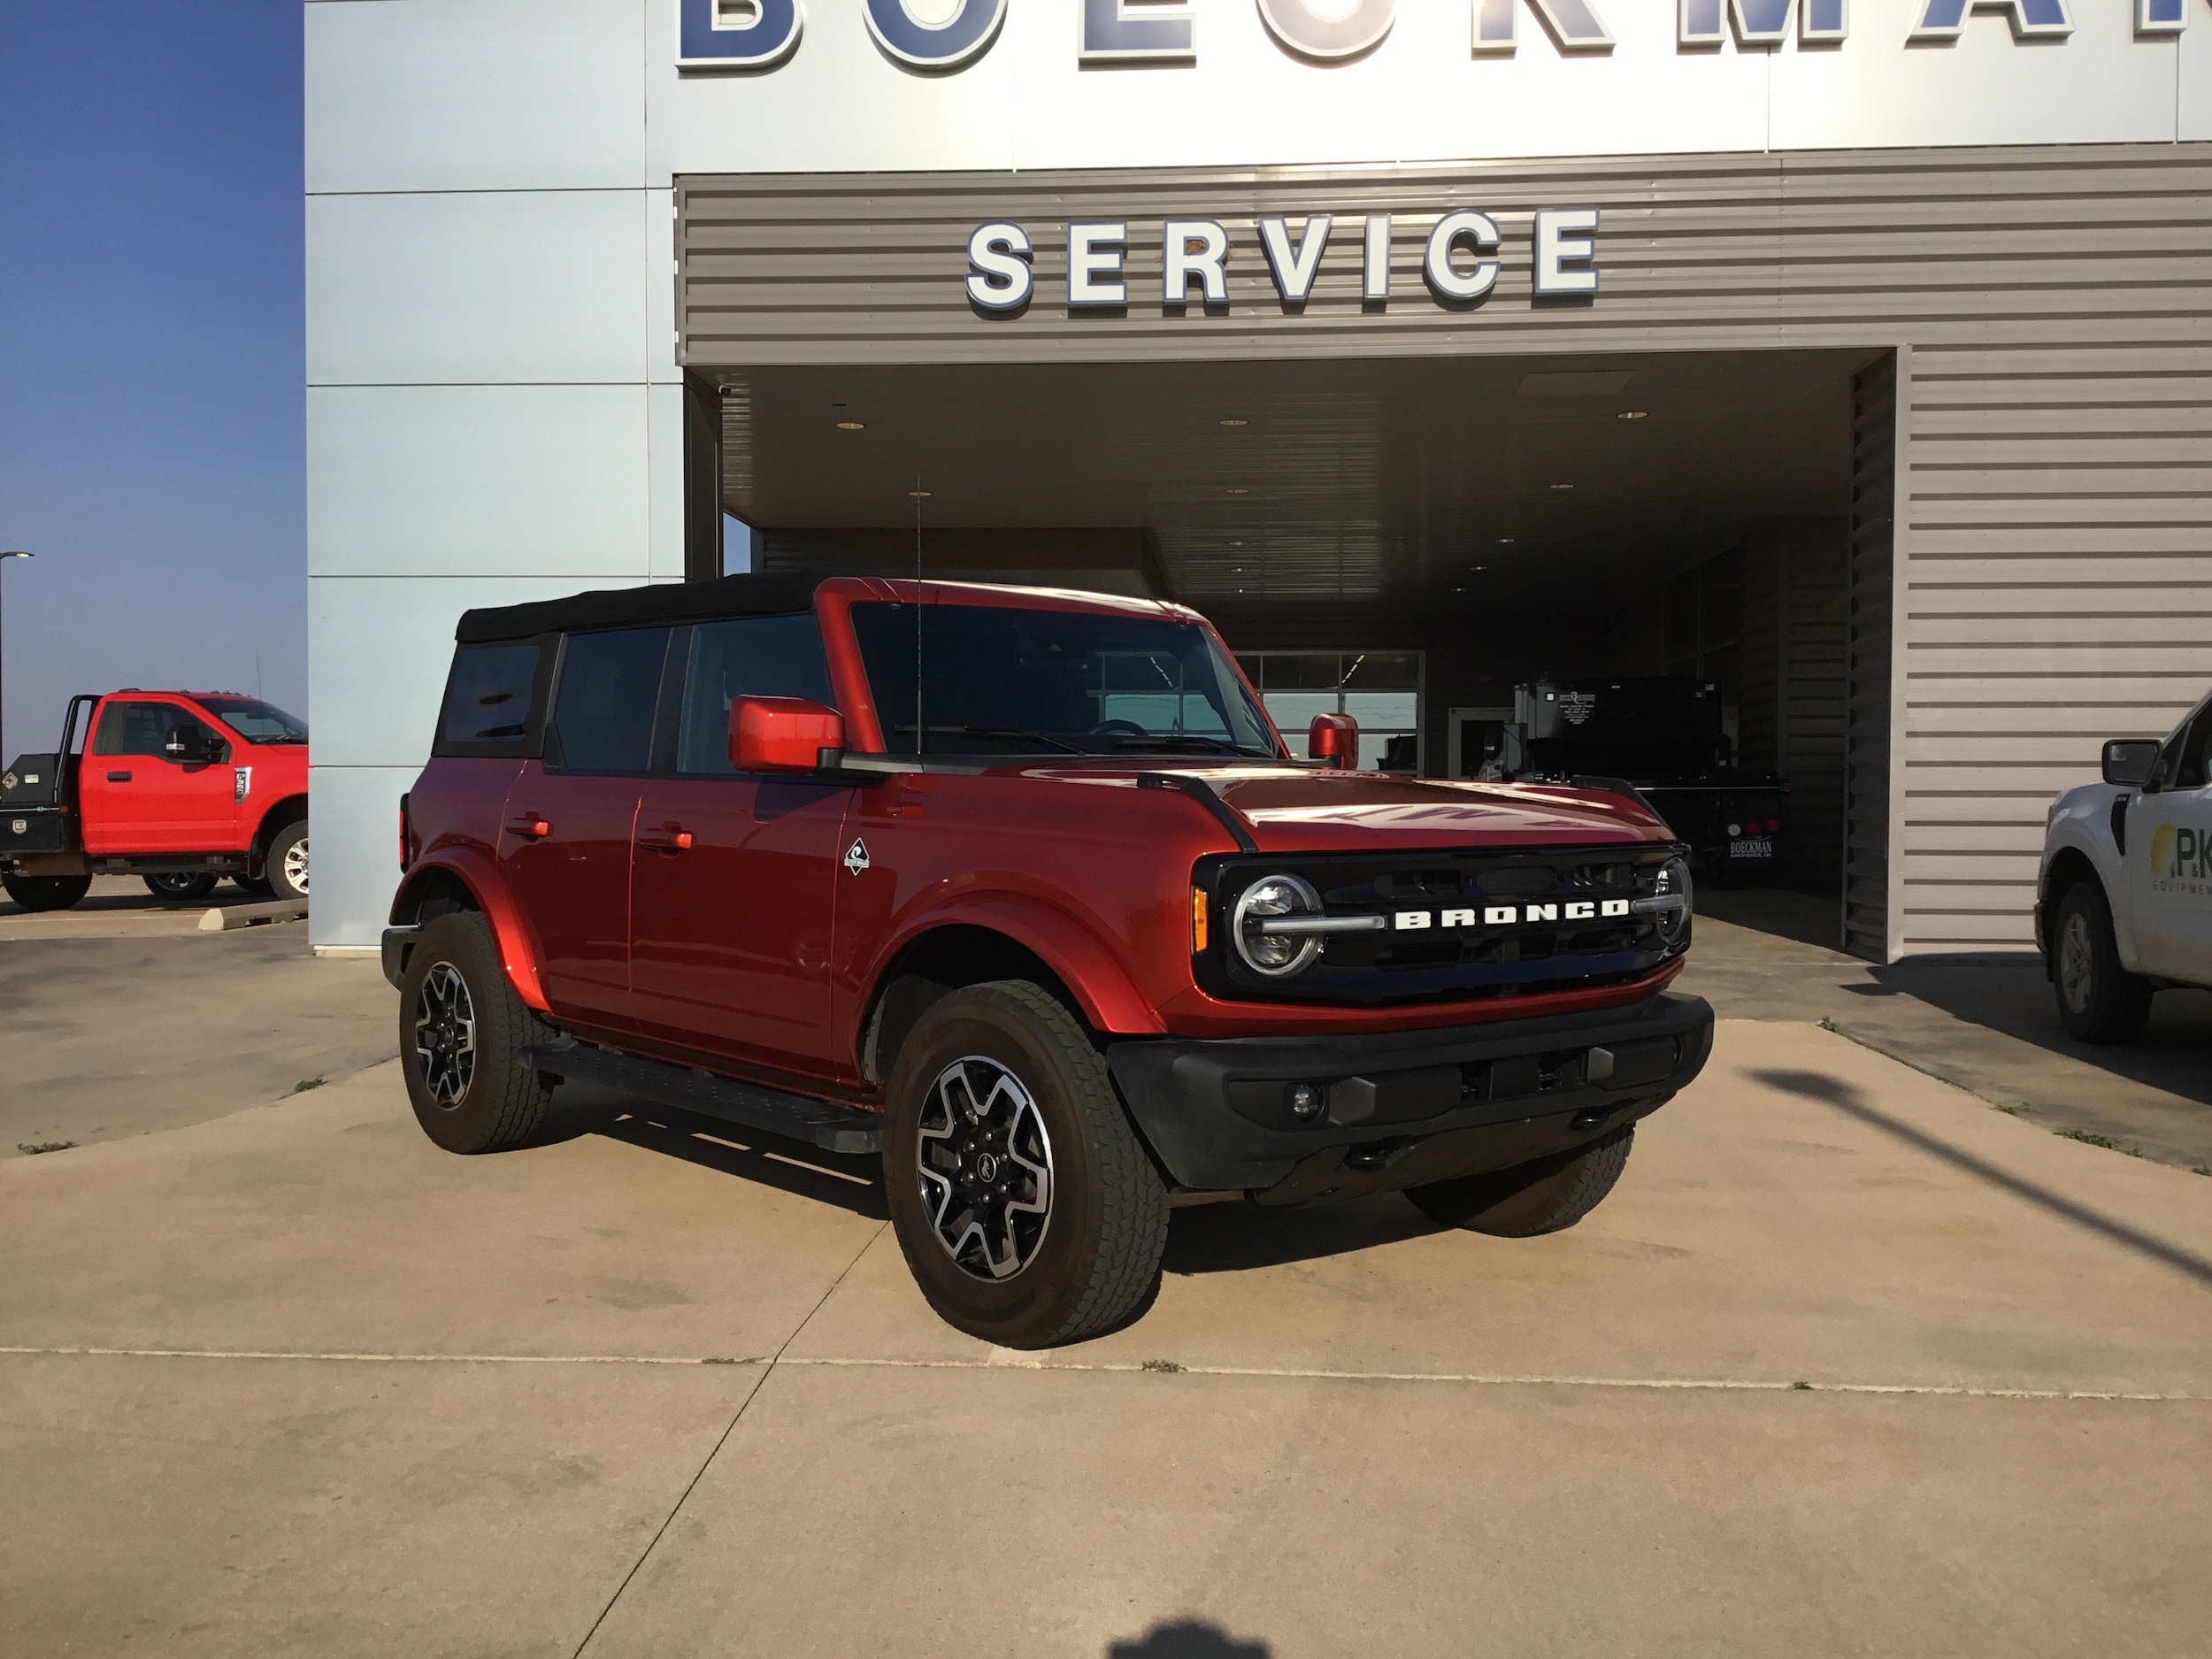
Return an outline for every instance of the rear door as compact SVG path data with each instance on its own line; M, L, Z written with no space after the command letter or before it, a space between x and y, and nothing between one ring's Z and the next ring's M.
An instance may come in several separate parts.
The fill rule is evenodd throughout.
M626 1027L633 1022L628 976L631 844L644 779L650 767L662 674L672 630L657 626L572 634L563 645L541 761L526 763L507 792L500 842L502 868L537 936L543 958L545 993L557 1015L589 1024Z
M81 834L87 852L104 855L184 853L227 849L234 845L237 787L226 739L182 703L153 697L114 697L103 702L77 778ZM169 739L179 728L199 740L211 758L181 762L168 754Z
M2161 759L2161 788L2139 795L2128 809L2126 859L2130 903L2139 964L2144 972L2197 984L2212 983L2212 706L2200 709L2169 743Z
M833 704L817 620L809 614L702 623L690 628L671 767L645 785L634 854L631 972L641 1022L662 1040L741 1059L755 1065L826 1077L852 1070L831 1028L830 968L840 836L853 787L799 776L737 774L728 758L726 735L731 701L740 695L788 696Z

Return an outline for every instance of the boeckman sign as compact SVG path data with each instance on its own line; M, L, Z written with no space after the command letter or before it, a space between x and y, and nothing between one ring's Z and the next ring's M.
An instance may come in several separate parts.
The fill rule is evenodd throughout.
M677 67L687 70L762 70L777 66L799 48L804 29L806 0L676 0ZM1789 38L1793 19L1800 45L1840 49L1850 40L1848 0L1676 0L1678 50L1710 51L1732 38L1743 47L1778 46ZM1194 0L1079 0L1077 62L1087 65L1191 64L1200 56ZM982 57L997 39L1010 0L961 0L941 22L919 22L900 0L834 0L863 7L867 28L882 51L902 64L927 70L957 70ZM1294 58L1322 65L1359 58L1384 43L1396 20L1400 0L1361 0L1322 7L1309 0L1254 0L1271 38ZM1468 0L1471 50L1477 55L1510 55L1519 48L1521 14L1530 12L1562 55L1601 57L1617 43L1603 12L1632 0ZM1907 43L1955 42L1976 11L2003 13L2018 41L2062 42L2073 34L2072 0L1914 0ZM2133 0L2135 35L2145 41L2170 38L2185 29L2190 0Z
M1440 213L1428 231L1422 265L1425 285L1439 304L1455 308L1477 305L1493 294L1502 270L1502 232L1494 219L1479 211L1459 210ZM1587 302L1600 288L1594 241L1601 213L1594 206L1540 209L1532 214L1532 288L1538 299ZM1162 271L1159 303L1171 311L1197 303L1210 310L1228 305L1229 232L1218 219L1164 219L1158 228ZM1066 225L1065 304L1074 312L1116 312L1132 303L1125 257L1137 234L1126 220L1087 220ZM1023 225L1002 221L979 225L968 238L967 299L986 317L1010 317L1024 311L1036 295L1033 239ZM1285 216L1261 216L1254 221L1277 295L1286 311L1302 308L1312 294L1322 257L1337 229L1333 214L1313 214L1295 225ZM1361 298L1370 305L1391 299L1392 215L1372 212L1352 220L1362 241Z

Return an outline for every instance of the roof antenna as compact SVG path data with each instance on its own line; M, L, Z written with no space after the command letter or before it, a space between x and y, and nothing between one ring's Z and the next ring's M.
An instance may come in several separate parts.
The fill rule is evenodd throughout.
M923 642L923 548L922 504L928 493L922 488L922 475L918 472L915 487L911 493L914 503L916 539L915 550L916 702L916 757L918 764L926 751L926 725L924 709Z

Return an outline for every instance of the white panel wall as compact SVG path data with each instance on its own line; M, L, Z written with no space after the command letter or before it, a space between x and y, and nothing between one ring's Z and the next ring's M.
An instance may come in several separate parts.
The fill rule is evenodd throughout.
M318 949L373 947L394 888L396 803L425 759L461 611L682 574L682 411L672 323L673 242L667 177L648 178L643 95L647 0L311 0L306 8L309 554L316 885L311 927Z

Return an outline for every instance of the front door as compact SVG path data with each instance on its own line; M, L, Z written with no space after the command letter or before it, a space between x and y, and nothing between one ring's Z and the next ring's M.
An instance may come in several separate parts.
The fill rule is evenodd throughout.
M830 966L841 837L854 788L804 776L737 774L727 757L728 708L738 695L832 699L817 626L811 614L702 624L691 628L672 775L654 778L644 788L633 865L632 986L644 1028L667 1041L730 1056L757 1066L824 1077L850 1074L853 1062L834 1041L830 1015Z
M97 855L167 854L219 851L235 849L236 778L224 739L183 703L150 698L107 700L101 707L88 752L81 760L78 778L81 829L87 852ZM168 754L169 739L180 728L201 745L197 752L212 757L182 762Z
M2200 710L2169 742L2160 762L2161 788L2139 795L2128 808L2126 865L2139 966L2147 973L2202 984L2212 972L2212 707Z
M634 1022L628 980L631 849L645 776L649 768L661 678L671 630L664 627L606 631L570 636L564 647L541 761L525 764L506 795L500 843L502 869L538 936L547 999L557 1016L592 1025L623 1027Z

